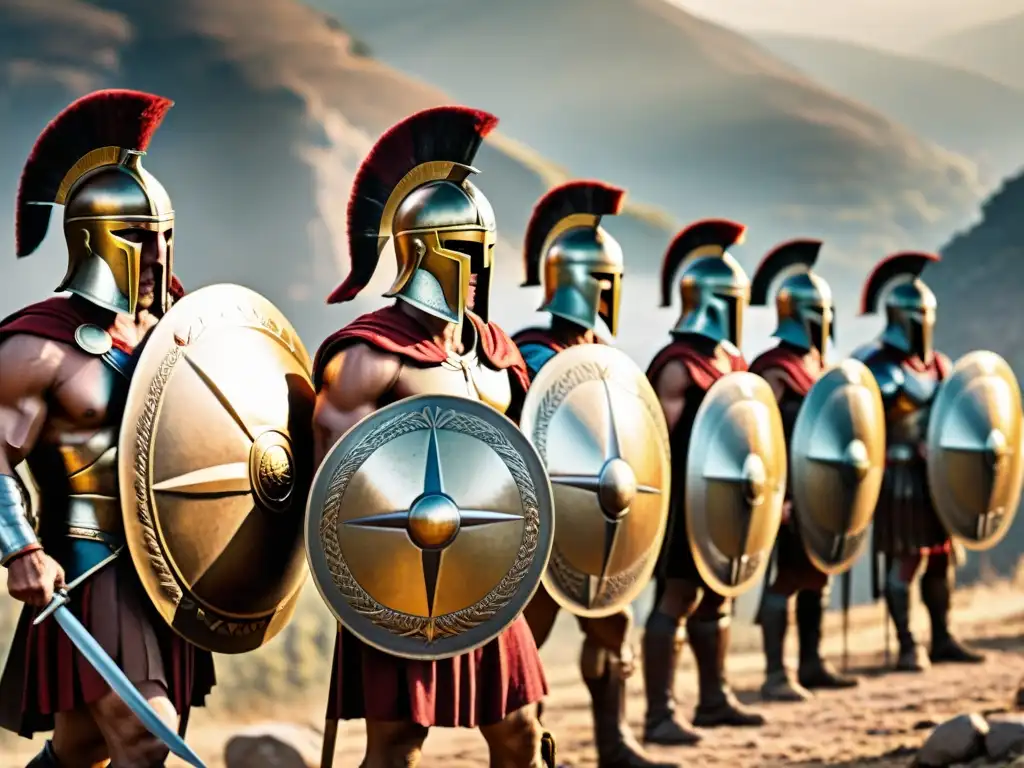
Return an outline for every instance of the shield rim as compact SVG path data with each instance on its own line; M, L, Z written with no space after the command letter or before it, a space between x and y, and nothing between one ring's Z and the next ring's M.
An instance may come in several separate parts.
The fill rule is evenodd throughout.
M737 381L740 377L751 382L751 386L759 390L762 397L756 399L767 407L779 442L786 449L784 432L780 413L774 393L769 385L762 377L747 371L733 371L716 380L708 390L696 415L691 430L691 449L688 454L686 470L687 479L683 513L691 552L696 569L707 587L720 596L729 599L740 597L762 581L770 563L782 520L782 510L788 471L785 460L782 464L780 482L774 492L778 509L776 514L778 521L772 546L747 580L741 585L731 586L722 582L709 566L698 547L689 502L693 489L690 479L696 469L697 455L692 449L694 443L693 436L698 433L698 427L707 413L712 412L708 406L718 395L715 390L724 391L727 382Z
M950 401L952 388L950 384L967 368L974 365L990 365L999 371L996 375L1012 384L1012 390L1021 419L1018 429L1020 450L1024 448L1024 404L1019 381L1008 362L999 354L989 350L973 350L960 357L954 364L950 373L940 384L933 403L926 438L928 448L926 466L930 499L937 515L948 535L969 551L981 552L988 551L997 546L1008 534L1019 511L1024 480L1024 462L1018 454L1018 460L1021 464L1021 476L1009 498L1013 502L1011 512L1006 515L999 530L983 542L967 538L954 531L947 521L948 515L944 514L942 501L934 490L945 485L945 470L933 457L940 452L931 450L939 441L938 431L952 405ZM964 390L960 386L957 395Z
M151 424L158 418L159 396L175 365L182 359L184 346L175 343L175 313L181 315L201 298L221 291L225 299L218 306L252 312L256 327L273 336L290 350L304 372L312 392L311 359L293 325L275 305L259 293L238 284L220 283L201 288L176 301L147 336L134 368L136 372L152 364L154 376L144 382L133 373L125 403L117 442L118 489L126 543L138 578L148 599L167 626L183 639L202 650L229 655L246 653L266 645L288 625L295 611L308 575L304 572L293 592L273 611L248 620L256 629L244 635L259 639L258 643L220 643L220 637L238 641L239 635L215 631L224 623L236 623L242 618L213 608L197 598L185 584L173 563L169 562L165 553L166 544L155 519L147 525L138 508L139 495L144 487L148 497L147 506L153 510L152 490L140 477L136 467L142 443L148 445L152 427L138 429L147 411L147 401L153 401ZM190 628L205 627L211 630L203 637L189 636L175 620L180 615ZM168 344L159 347L153 343L157 333L167 337ZM269 323L265 317L272 312L275 316ZM288 341L282 339L282 331L287 331ZM159 381L163 366L167 371Z
M788 448L790 468L798 457L803 461L810 461L809 457L795 450L800 443L798 437L812 430L813 424L807 421L808 405L816 393L825 390L817 388L830 377L837 378L841 375L849 386L854 383L843 373L852 369L856 371L857 383L871 390L876 422L883 426L876 438L878 445L878 463L873 462L870 471L877 474L877 490L869 524L856 536L858 540L846 559L841 563L833 564L824 560L805 543L804 529L808 527L802 520L799 510L804 505L799 503L798 495L797 472L789 471L795 511L794 520L801 537L801 545L807 558L816 569L829 576L841 575L851 569L866 549L882 487L885 468L885 411L880 389L873 375L864 363L853 358L848 358L824 373L812 386L801 405L794 427L792 439Z
M647 558L629 572L634 584L621 593L615 602L605 607L588 609L565 595L553 571L556 567L557 547L552 543L551 559L542 579L544 587L552 599L562 608L581 618L602 618L616 614L632 603L647 586L657 566L661 549L668 527L671 491L671 463L670 440L664 412L653 388L642 369L625 353L616 347L598 344L588 344L569 347L559 352L540 370L527 392L522 409L521 429L533 445L533 435L548 421L529 422L532 414L540 412L541 406L530 408L531 404L552 394L561 395L551 407L552 416L572 388L587 381L591 381L601 378L594 368L599 366L614 370L635 372L635 394L643 401L656 425L656 437L664 448L662 452L662 476L664 480L662 491L662 513L658 531ZM556 379L552 384L558 384L577 367L590 369L582 372L587 377L572 381L570 387L559 393L554 387L545 388L542 394L537 382L545 383L542 377ZM553 511L557 520L557 505Z
M307 500L305 524L305 552L312 580L325 604L338 622L363 643L389 655L411 660L436 661L469 653L491 642L516 621L539 588L550 557L554 534L554 518L551 487L546 470L533 447L513 421L486 403L464 397L438 394L423 394L402 399L378 409L361 420L338 439L324 457L316 471ZM496 610L492 617L503 613L503 620L495 622L474 641L448 650L428 651L421 641L414 639L421 650L404 647L400 641L410 639L396 634L361 615L344 597L335 583L319 533L330 488L343 463L335 458L356 441L357 446L374 427L392 422L396 417L425 412L428 407L443 411L459 411L486 421L501 432L525 463L537 498L538 534L534 557L511 599ZM485 625L487 619L466 632L440 637L435 642L454 641ZM342 609L327 593L325 582L339 594ZM381 637L393 638L399 646L388 645ZM356 586L375 603L380 604L356 582ZM363 461L380 447L376 445ZM328 471L332 474L330 480L325 479Z

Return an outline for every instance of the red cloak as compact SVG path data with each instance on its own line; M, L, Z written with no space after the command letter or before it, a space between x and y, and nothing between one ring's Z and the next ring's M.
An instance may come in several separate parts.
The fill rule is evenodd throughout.
M448 352L412 317L395 304L361 316L326 339L316 353L313 365L314 386L320 390L324 368L337 352L349 344L361 341L420 365L439 365L448 358ZM514 384L518 384L522 395L529 386L528 371L517 346L499 326L492 322L486 322L468 311L466 315L473 323L479 337L479 350L485 363L494 370L510 370Z
M72 294L68 296L55 296L27 306L0 320L0 342L14 335L25 334L75 346L75 332L82 324L92 324L109 331L113 324L115 313L98 306L79 296ZM177 276L172 276L170 290L171 297L177 301L186 294ZM112 333L114 346L129 354L133 351L132 347Z
M697 387L706 391L711 385L725 374L714 365L716 359L696 349L688 340L674 340L658 352L647 369L647 378L654 383L666 365L671 362L680 362L685 366L690 380ZM747 366L741 355L729 355L733 371L747 371Z
M756 374L761 375L772 369L781 370L786 377L789 388L799 397L805 397L813 385L825 370L814 371L809 368L805 359L797 350L785 345L779 345L762 353L749 365L749 371Z

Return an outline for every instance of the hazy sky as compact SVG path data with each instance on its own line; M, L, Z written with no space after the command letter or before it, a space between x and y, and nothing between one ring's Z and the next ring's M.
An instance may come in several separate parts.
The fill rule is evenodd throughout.
M742 30L806 34L851 40L905 52L913 51L935 38L958 30L1024 10L1024 0L668 0L687 10L723 24Z

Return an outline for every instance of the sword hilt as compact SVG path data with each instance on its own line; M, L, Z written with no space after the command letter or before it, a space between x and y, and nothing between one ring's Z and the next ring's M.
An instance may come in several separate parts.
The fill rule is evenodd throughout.
M38 625L44 621L58 609L68 604L70 597L67 587L56 591L48 604L38 615L33 621L33 625Z
M70 601L70 592L80 585L88 578L96 573L114 560L121 552L124 547L118 547L111 555L87 570L60 590L55 591L52 599L33 621L33 625L39 625L60 608L66 606Z

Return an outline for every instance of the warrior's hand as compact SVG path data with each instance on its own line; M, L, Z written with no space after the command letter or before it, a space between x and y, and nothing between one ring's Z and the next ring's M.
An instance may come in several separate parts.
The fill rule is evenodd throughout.
M63 568L52 558L39 549L16 558L8 564L8 591L14 599L36 607L44 607L50 602L55 591L65 587L65 576Z

